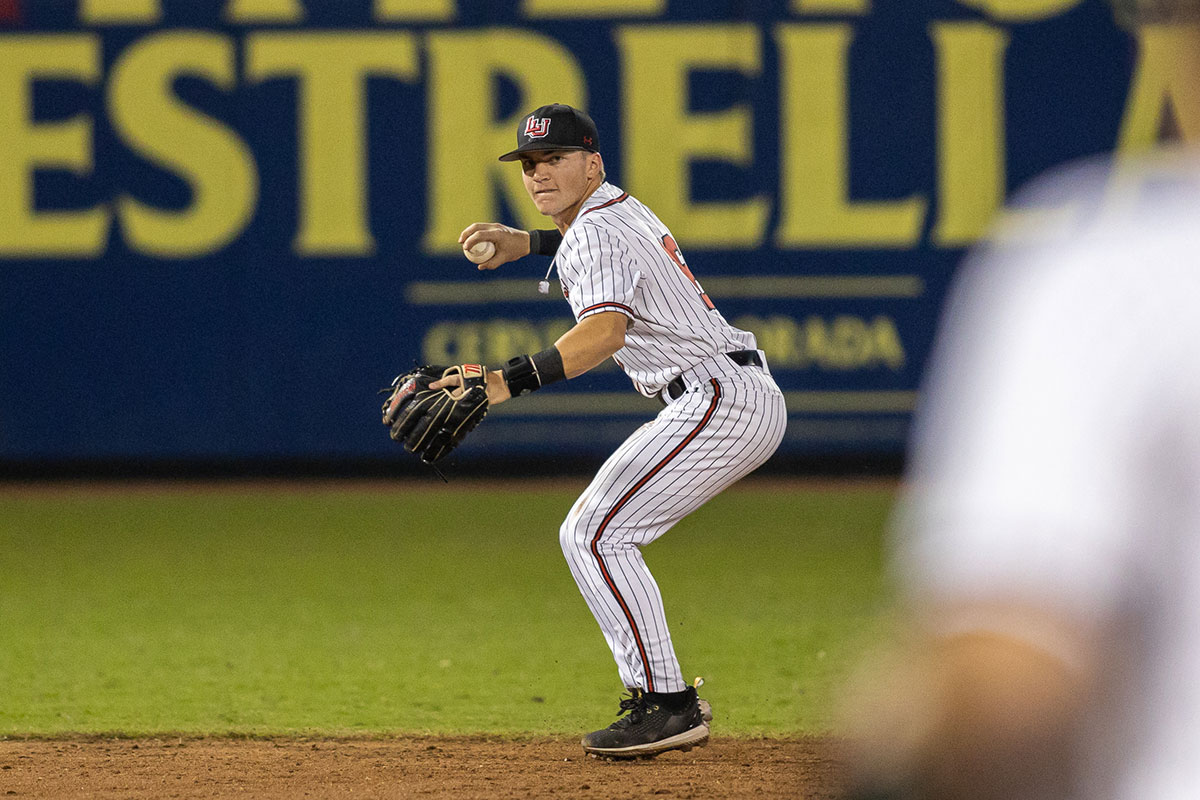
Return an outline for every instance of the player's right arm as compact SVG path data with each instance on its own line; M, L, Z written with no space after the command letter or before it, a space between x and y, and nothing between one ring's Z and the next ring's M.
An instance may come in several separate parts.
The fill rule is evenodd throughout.
M466 251L482 242L489 241L495 245L496 251L491 259L477 265L479 270L490 270L533 253L552 256L562 239L562 234L555 230L524 231L498 223L474 223L462 231L458 240Z
M495 254L487 261L476 265L481 270L490 270L530 254L530 234L526 231L520 230L498 223L474 223L461 232L458 241L466 251L483 242L492 242L496 248Z

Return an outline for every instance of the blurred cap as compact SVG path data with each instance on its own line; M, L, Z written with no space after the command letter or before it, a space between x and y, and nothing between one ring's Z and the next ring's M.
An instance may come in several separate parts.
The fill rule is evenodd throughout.
M501 156L499 161L515 161L524 153L540 151L565 150L581 150L598 153L598 132L594 121L584 112L565 104L553 104L540 107L522 119L517 130L517 148Z

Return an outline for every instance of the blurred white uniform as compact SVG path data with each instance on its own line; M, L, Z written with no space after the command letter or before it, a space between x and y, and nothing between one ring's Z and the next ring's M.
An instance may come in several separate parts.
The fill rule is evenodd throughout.
M1036 205L1052 193L1060 205L1066 180L1078 205L1077 224L1037 246L996 246L967 265L948 310L927 382L917 428L911 481L899 526L902 582L918 603L932 601L942 608L983 599L999 599L1047 610L1100 642L1098 659L1013 617L966 615L945 621L954 630L1001 630L1057 653L1067 664L1086 658L1104 682L1090 707L1080 800L1193 800L1200 797L1200 174L1193 165L1165 180L1149 179L1146 191L1113 214L1100 167L1075 170L1041 183L1030 198Z

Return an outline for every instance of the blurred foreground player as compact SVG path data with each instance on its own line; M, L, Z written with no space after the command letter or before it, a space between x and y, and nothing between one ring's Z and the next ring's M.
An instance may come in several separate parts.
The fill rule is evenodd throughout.
M1200 797L1200 354L1200 160L1195 152L1157 155L1136 171L1097 164L1046 178L1032 194L1073 195L1077 218L1046 243L999 245L966 265L943 323L919 414L912 471L897 523L898 577L913 625L894 657L879 659L851 704L849 757L853 797L1075 800L1182 800Z
M461 236L465 251L485 241L496 245L496 255L479 266L488 270L534 251L555 254L554 263L577 324L546 351L514 360L488 377L488 401L495 404L559 379L576 377L612 356L642 394L661 399L665 406L655 419L635 431L604 464L560 527L560 542L572 572L613 653L629 697L621 701L618 721L583 738L583 748L594 755L618 758L643 757L706 743L709 733L707 706L684 680L669 634L661 594L639 550L715 495L765 462L779 446L786 424L786 406L752 334L729 326L696 281L668 229L653 212L627 193L607 182L596 127L585 113L565 105L547 105L530 112L519 124L516 149L500 158L521 163L526 191L539 211L553 220L557 230L530 234L495 223L472 224ZM431 386L454 386L457 375Z

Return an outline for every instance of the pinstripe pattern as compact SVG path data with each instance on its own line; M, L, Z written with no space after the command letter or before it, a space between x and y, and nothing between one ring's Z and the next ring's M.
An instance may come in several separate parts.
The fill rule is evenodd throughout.
M645 205L606 182L586 201L559 248L555 261L566 297L577 320L602 312L620 312L629 319L624 346L613 357L642 393L652 397L677 376L690 388L649 423L633 433L603 465L560 528L560 543L573 575L613 654L626 687L665 692L680 691L686 687L674 652L660 591L639 551L720 491L759 466L775 451L785 432L786 410L782 394L766 369L738 367L725 353L756 348L755 336L730 326L710 302L691 272L669 231Z
M659 590L638 549L658 538L682 518L765 461L780 444L787 420L782 395L768 374L756 368L740 369L730 365L730 374L697 384L636 432L605 463L560 528L560 543L573 575L614 654L623 684L653 691L679 691L686 687L674 651Z
M692 277L674 244L669 230L649 208L611 184L605 183L585 202L579 215L566 233L555 260L562 287L577 320L606 311L619 311L631 319L624 346L614 357L642 393L650 397L691 365L731 351L757 348L753 335L729 325L720 313L706 304L701 286Z
M616 585L613 581L598 547L607 526L635 494L640 489L682 452L703 430L709 423L718 407L721 395L720 384L713 378L710 383L715 393L707 410L695 428L661 461L634 484L611 509L600 524L591 540L590 547L607 586L624 613L638 648L638 653L644 668L646 690L654 692L653 672L634 617Z
M629 316L633 315L632 309L622 304L614 302L603 302L595 304L584 309L580 313L580 317L588 316L591 312L599 310L621 310Z

